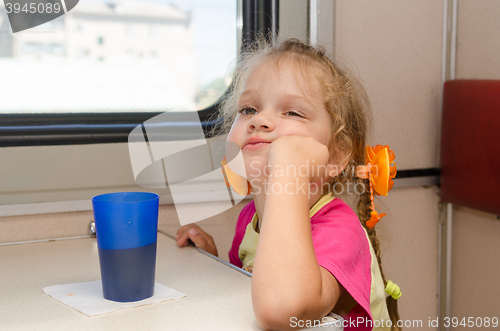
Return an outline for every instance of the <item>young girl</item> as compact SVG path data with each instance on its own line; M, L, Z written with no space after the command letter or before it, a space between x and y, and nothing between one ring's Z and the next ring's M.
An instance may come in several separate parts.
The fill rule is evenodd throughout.
M341 199L332 197L333 188L347 184L355 175L371 169L364 168L368 104L366 94L354 79L341 70L320 50L291 38L276 45L260 44L255 48L244 52L239 60L233 89L223 103L222 110L225 126L230 129L226 140L238 144L241 149L253 199L240 213L232 246L229 256L231 263L252 272L252 301L258 323L265 329L292 329L296 326L312 325L332 311L345 318L344 329L368 330L379 329L393 329L399 319L394 297L389 296L385 304L385 281L381 266L379 243L372 225L381 218L375 212L370 192L370 180L357 178L356 183L360 194L357 215ZM179 228L176 239L179 246L187 246L189 238L198 247L217 256L217 250L211 236L193 224ZM375 152L383 150L393 158L392 151L379 147Z

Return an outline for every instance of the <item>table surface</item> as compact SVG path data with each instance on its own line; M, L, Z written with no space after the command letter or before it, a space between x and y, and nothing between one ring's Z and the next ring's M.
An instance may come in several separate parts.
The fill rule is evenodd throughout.
M184 298L88 317L44 293L43 288L49 286L100 280L100 273L96 238L86 238L6 245L0 245L0 330L65 330L105 331L120 330L242 330L261 330L255 319L251 301L251 277L245 272L192 246L180 248L172 238L164 234L158 233L156 273L156 282L186 294ZM340 330L343 328L331 325L321 330Z
M193 247L179 248L173 239L158 233L156 281L183 293L187 296L180 299L128 309L121 310L97 316L88 317L44 293L42 289L47 286L100 280L100 274L96 238L90 238L0 246L0 330L148 330L183 330L187 329L204 330L260 330L254 316L251 301L251 278L201 253Z

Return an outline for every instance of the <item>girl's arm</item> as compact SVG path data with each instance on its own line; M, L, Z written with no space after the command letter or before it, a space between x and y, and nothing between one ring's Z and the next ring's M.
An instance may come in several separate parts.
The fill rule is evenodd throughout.
M319 148L315 143L327 148L311 138L285 136L279 151L293 146L292 150L295 155L277 153L276 157L270 157L271 172L268 185L269 190L265 200L261 231L253 269L252 282L252 301L257 320L264 329L292 329L292 321L320 320L332 310L341 295L341 287L331 273L318 265L313 247L309 214L310 204L308 190L311 179L310 175L305 177L289 175L277 176L272 173L278 170L280 165L285 166L291 165L299 167L314 158L317 164L325 156L320 154L313 155L306 150L312 146ZM281 194L273 194L273 186L278 193L278 187L282 188ZM297 144L302 145L305 149L298 148Z

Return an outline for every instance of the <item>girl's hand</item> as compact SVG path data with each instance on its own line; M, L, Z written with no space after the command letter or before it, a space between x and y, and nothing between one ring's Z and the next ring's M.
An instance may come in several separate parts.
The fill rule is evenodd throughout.
M268 189L263 199L262 225L254 261L252 280L252 302L257 321L263 329L270 330L292 329L290 322L293 317L303 321L320 319L334 308L342 292L339 283L330 272L318 265L314 247L311 229L310 208L321 196L323 183L326 176L331 175L330 170L336 168L325 145L311 137L290 135L279 137L270 144L268 158L269 174ZM304 185L310 190L303 190Z
M212 237L201 229L200 227L194 224L189 224L184 226L183 226L177 231L177 235L175 239L178 245L179 246L183 247L188 245L190 239L196 247L202 249L211 254L218 257L217 249Z
M313 138L309 137L294 135L286 135L278 138L271 143L268 162L271 167L281 166L286 171L290 165L296 167L291 172L295 171L300 176L307 176L311 182L315 178L324 178L328 176L333 176L337 175L337 167L331 160L329 152L327 147Z

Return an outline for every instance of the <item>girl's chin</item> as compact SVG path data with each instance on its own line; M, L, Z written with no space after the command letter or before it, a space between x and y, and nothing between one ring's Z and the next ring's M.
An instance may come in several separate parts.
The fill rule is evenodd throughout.
M249 178L261 178L263 175L268 176L267 172L270 169L266 169L268 164L267 160L267 156L265 159L261 158L255 158L245 159L245 164L247 176Z

